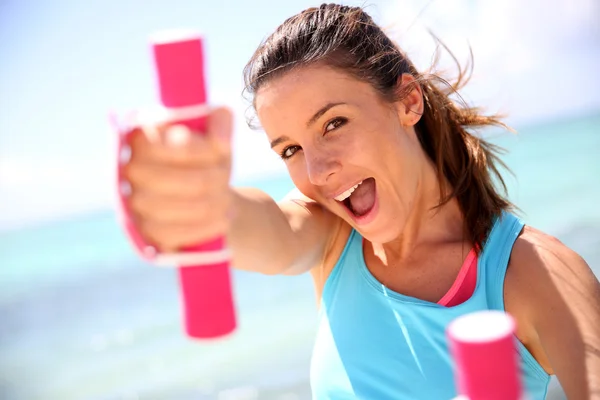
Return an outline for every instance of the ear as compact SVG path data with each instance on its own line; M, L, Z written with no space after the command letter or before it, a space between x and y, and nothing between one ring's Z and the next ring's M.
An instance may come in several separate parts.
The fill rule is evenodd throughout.
M400 100L396 103L396 107L400 121L403 126L413 126L417 124L423 114L424 108L424 104L421 86L412 75L405 73L398 80L398 92L400 95Z

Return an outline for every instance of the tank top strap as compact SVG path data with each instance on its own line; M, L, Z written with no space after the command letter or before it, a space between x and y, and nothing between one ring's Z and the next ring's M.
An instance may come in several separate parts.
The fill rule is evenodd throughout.
M524 224L518 217L508 212L503 212L495 221L492 229L483 247L479 261L485 271L485 277L486 291L488 299L488 308L495 310L504 310L504 280L513 246L523 228Z
M362 238L358 232L352 228L342 252L330 273L324 285L322 296L324 297L328 297L332 295L331 291L335 289L341 276L344 272L344 266L347 264L352 264L357 262L362 256Z

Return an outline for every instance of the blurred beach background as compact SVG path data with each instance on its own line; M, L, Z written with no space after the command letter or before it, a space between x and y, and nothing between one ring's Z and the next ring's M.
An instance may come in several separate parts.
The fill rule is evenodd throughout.
M135 256L115 219L112 159L115 137L106 120L109 110L125 110L154 103L156 96L147 42L149 34L161 29L184 27L199 29L206 35L210 100L231 106L236 114L233 185L256 185L279 199L292 188L282 162L272 153L262 132L249 130L243 121L248 105L242 97L242 68L261 40L286 18L318 2L294 0L284 2L227 0L220 1L164 0L144 1L0 0L0 400L266 399L297 400L310 398L308 371L316 319L315 299L309 276L269 277L237 271L233 274L240 329L230 338L210 343L189 341L182 333L178 287L174 270L150 267ZM462 94L465 100L505 114L518 134L490 131L491 140L507 148L506 162L515 175L506 175L510 197L521 207L526 223L551 233L580 253L599 276L600 268L600 3L596 0L469 1L465 0L344 2L365 7L394 37L422 69L427 67L435 47L426 29L431 29L464 61L471 45L476 59L473 80ZM548 399L565 398L554 379Z

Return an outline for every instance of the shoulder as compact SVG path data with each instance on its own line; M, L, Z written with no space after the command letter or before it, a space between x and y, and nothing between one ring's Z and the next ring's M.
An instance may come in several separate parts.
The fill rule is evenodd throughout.
M293 230L297 232L303 231L320 242L322 246L322 257L321 262L316 265L316 267L325 268L331 264L331 260L336 258L341 243L342 248L351 232L350 226L341 218L334 214L314 200L304 195L297 189L292 189L282 200L277 203L286 216Z
M339 218L315 201L301 193L298 189L294 188L284 198L277 202L280 208L288 217L288 219L300 218L302 220L308 220L319 225L320 227L325 229L329 233L334 231Z
M320 221L317 223L328 232L327 239L327 250L324 255L325 261L332 259L336 259L347 241L352 230L351 226L338 216L332 213L315 201L301 193L296 187L284 197L279 204L284 211L288 213L310 215L312 219Z
M591 294L599 290L598 281L591 269L582 257L555 237L526 225L513 246L507 274L507 284L511 284L517 292L516 294L524 305L529 305L535 309L541 306L553 296L565 296L576 287Z
M526 318L526 324L535 331L536 336L541 337L557 330L564 330L564 322L577 320L580 327L589 325L593 319L600 319L600 283L588 264L580 255L556 238L529 226L526 226L514 245L505 281L505 294L507 302L512 303L517 313Z
M585 284L595 285L597 281L589 266L582 257L555 237L529 226L525 226L513 247L509 265L510 274L529 279L529 286L537 286L535 282L560 282L565 279L576 276Z
M311 270L317 293L317 297L319 297L322 289L343 251L352 231L352 227L342 219L329 211L313 200L302 194L298 189L294 189L285 196L279 204L281 208L287 215L293 226L302 224L298 221L303 221L308 224L318 226L320 230L324 230L328 233L322 240L323 249L322 247L321 260ZM310 218L310 222L306 221Z

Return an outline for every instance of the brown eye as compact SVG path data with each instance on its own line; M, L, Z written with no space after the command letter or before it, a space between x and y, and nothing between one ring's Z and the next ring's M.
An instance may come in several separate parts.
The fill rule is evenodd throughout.
M347 119L338 117L332 120L327 124L325 128L325 132L329 132L343 125L347 122Z
M288 146L290 147L286 147L280 154L280 157L285 160L289 159L291 157L299 150L299 146Z

